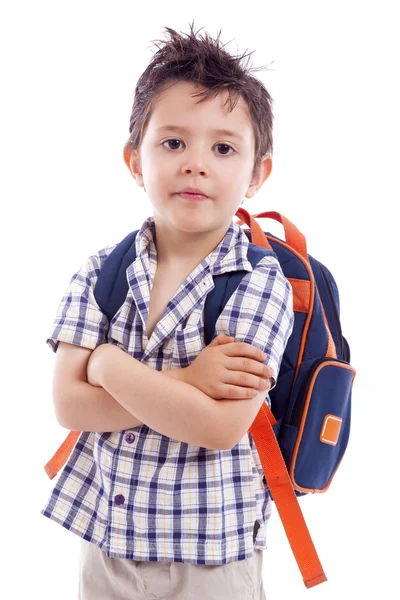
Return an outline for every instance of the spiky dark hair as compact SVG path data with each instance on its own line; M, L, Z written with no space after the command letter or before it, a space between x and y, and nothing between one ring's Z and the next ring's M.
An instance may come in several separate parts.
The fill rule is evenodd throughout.
M229 94L227 99L230 103L230 112L234 109L240 97L247 103L252 121L255 141L253 174L257 172L264 154L273 155L273 118L272 107L273 99L261 81L249 73L264 69L264 67L248 68L250 56L254 51L237 56L229 54L220 43L221 29L215 40L206 32L204 36L198 36L194 29L194 21L190 25L190 33L181 35L169 27L164 28L169 35L170 40L153 40L152 42L158 49L150 63L140 77L136 85L129 129L130 135L126 145L128 151L139 148L157 96L169 86L181 81L188 81L204 87L205 89L196 94L202 102L215 97L225 89ZM241 63L247 56L248 60L246 64Z

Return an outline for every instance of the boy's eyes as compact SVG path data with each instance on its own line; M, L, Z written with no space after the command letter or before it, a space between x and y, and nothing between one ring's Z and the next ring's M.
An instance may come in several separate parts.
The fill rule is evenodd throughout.
M215 145L215 146L227 148L232 150L232 154L237 152L228 144L223 143L219 143ZM182 143L181 140L175 138L171 138L163 142L162 145L165 146L165 144L169 144L170 142L181 143ZM168 146L169 151L170 150L174 150L179 149L175 144L175 147ZM227 153L223 153L220 155L225 156L229 156L229 154Z

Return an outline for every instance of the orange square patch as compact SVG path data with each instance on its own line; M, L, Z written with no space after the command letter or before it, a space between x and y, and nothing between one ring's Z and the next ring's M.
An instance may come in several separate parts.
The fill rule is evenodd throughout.
M342 418L330 414L326 414L323 425L321 430L320 437L321 442L335 446L338 440L341 428L342 422Z

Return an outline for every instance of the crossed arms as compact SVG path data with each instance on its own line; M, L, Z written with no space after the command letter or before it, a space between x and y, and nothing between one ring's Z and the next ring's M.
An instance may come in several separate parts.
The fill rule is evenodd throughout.
M262 380L274 375L271 369L262 363L263 358L260 350L245 343L233 343L233 339L219 335L196 359L188 368L168 371L157 371L138 361L113 344L103 344L92 350L60 341L57 354L53 383L53 400L57 419L61 426L71 430L86 431L119 431L145 424L159 433L180 441L212 449L230 449L239 442L249 429L265 399L270 383L263 385ZM213 397L198 389L202 388L212 393ZM221 379L237 383L224 383Z

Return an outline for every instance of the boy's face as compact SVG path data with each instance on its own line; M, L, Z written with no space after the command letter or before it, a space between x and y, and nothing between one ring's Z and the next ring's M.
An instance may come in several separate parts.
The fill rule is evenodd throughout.
M162 92L158 98L146 129L139 151L133 150L130 155L125 152L125 159L138 185L145 188L153 208L155 224L166 230L186 232L190 234L221 230L221 237L225 233L244 197L251 198L271 173L272 161L268 155L264 157L258 174L252 179L254 160L254 135L247 105L241 97L233 111L229 113L229 104L223 107L229 92L222 92L215 98L196 104L199 99L190 95L203 89L190 82L178 82ZM188 187L197 188L208 198L196 202L182 197L177 193ZM218 128L236 133L240 138L227 133L217 132ZM168 126L182 127L182 130L166 128Z

